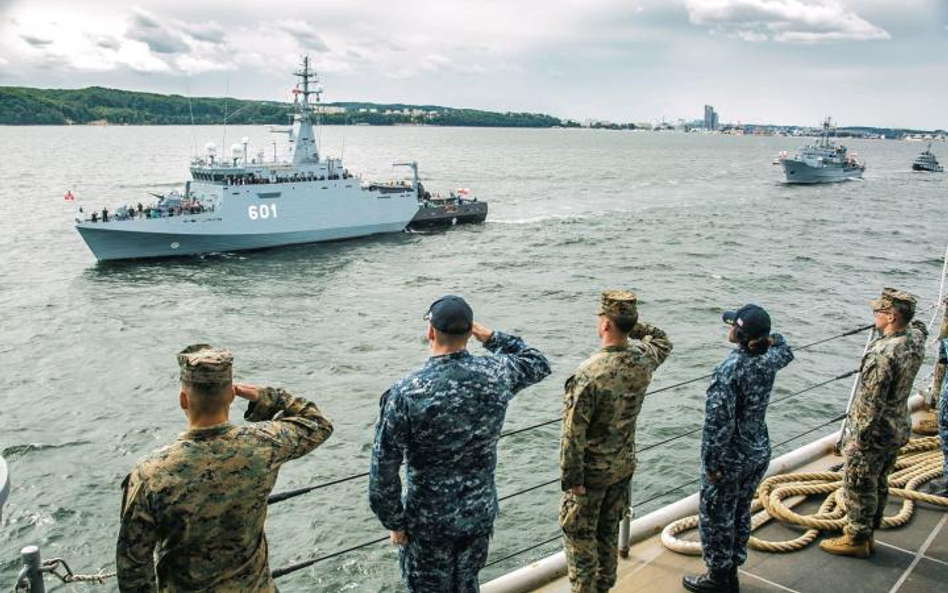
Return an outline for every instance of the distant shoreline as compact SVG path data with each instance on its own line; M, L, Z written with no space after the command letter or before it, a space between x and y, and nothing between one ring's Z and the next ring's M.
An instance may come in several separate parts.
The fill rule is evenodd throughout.
M131 125L260 125L286 125L291 123L292 104L283 102L242 100L229 98L189 97L95 87L63 90L0 86L0 124L13 126L46 125L126 126ZM602 121L580 122L544 114L517 112L497 112L432 105L387 104L361 102L336 102L319 105L319 121L327 125L344 125L514 128L577 128L703 132L699 122L679 122L675 124L621 123ZM835 133L841 137L943 140L948 134L945 130L918 130L914 129L854 126L838 128ZM739 135L807 136L819 133L815 127L762 124L724 124L716 133Z

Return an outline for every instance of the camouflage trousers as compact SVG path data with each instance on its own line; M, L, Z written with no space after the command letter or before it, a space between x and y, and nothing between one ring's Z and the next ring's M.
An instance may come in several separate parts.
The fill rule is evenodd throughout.
M490 532L483 534L455 540L425 540L410 534L407 544L401 547L399 553L399 561L404 584L408 593L475 593L479 591L478 573L485 566L488 552Z
M699 530L703 560L711 572L722 573L735 570L745 562L747 557L747 545L750 535L751 514L750 510L757 486L766 472L769 461L759 463L728 471L722 478L712 483L707 480L706 474L702 471L699 508Z
M846 452L844 467L843 500L847 515L847 524L843 532L852 538L859 540L869 537L879 526L883 517L887 501L888 491L887 481L894 468L898 447L882 450L866 450L850 447Z
M579 495L564 491L558 520L565 536L565 550L572 593L592 593L609 591L616 582L618 532L620 522L629 505L630 477L615 484L601 488L587 487L585 494Z

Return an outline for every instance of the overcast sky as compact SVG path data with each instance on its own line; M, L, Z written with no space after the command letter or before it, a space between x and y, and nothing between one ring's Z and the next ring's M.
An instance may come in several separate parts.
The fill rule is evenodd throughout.
M0 0L0 84L69 89L93 85L187 95L289 100L294 80L290 75L301 53L311 54L325 87L324 101L400 102L511 111L546 112L560 117L647 121L701 118L704 103L715 105L722 121L814 125L829 114L840 124L948 128L948 0L313 0L305 2L143 0L130 3L95 0Z

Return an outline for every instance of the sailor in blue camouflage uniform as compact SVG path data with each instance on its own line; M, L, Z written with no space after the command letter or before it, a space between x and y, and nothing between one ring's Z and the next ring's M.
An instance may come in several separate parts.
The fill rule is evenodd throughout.
M938 432L941 442L942 451L944 455L944 474L942 478L930 481L922 488L926 492L932 494L948 497L948 372L943 371L943 378L938 398L937 413ZM948 365L948 338L942 338L939 343L939 364L944 370Z
M941 441L942 450L945 458L944 463L944 477L936 484L933 483L930 492L948 497L948 372L944 372L948 364L948 338L944 338L940 340L939 349L939 362L942 366L943 370L943 376L938 405L938 430Z
M381 398L370 471L369 496L372 510L389 531L392 543L400 546L399 557L402 576L407 591L416 593L478 592L478 573L486 563L489 540L499 505L495 486L496 448L509 402L516 393L550 375L548 359L517 336L490 330L473 320L473 311L463 299L449 294L432 303L426 316L428 323L426 335L432 355L421 368L398 381ZM465 347L472 335L492 354L485 356L472 356ZM405 493L398 473L404 460L407 466Z
M728 340L738 345L714 370L706 401L706 411L701 448L701 482L699 512L699 529L704 561L708 569L705 574L685 577L682 585L689 591L704 593L739 591L737 572L746 559L750 528L750 508L755 491L769 464L771 449L765 416L776 374L793 360L793 354L783 337L776 333L770 336L771 320L764 308L749 304L734 312L725 312L722 319L731 326Z

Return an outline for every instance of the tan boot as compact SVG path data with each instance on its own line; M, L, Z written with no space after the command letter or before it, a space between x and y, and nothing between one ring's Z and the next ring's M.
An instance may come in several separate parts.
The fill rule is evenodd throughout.
M934 409L929 411L922 413L922 417L917 420L913 423L912 430L916 433L921 435L932 436L938 434L938 423Z
M870 554L870 549L869 538L864 538L860 540L855 539L847 535L842 535L841 537L823 540L820 544L820 548L824 551L835 555L848 556L864 559L868 558Z
M875 546L874 533L870 535L868 539L868 543L869 553L872 554L875 552Z

